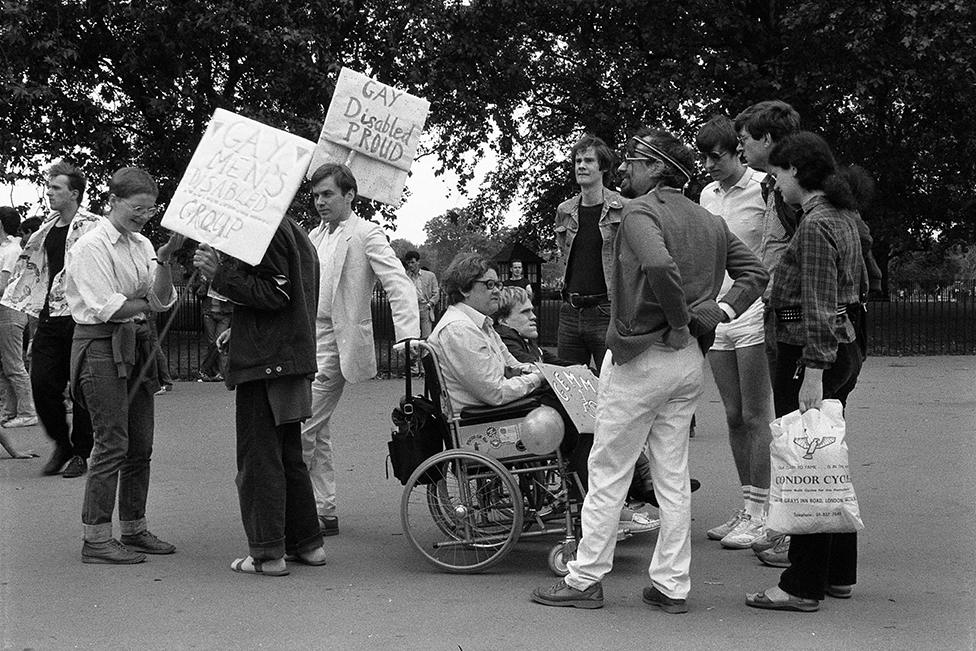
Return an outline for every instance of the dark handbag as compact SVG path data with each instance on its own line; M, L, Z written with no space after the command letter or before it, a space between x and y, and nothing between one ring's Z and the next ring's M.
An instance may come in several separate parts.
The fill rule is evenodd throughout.
M440 409L427 397L419 395L411 395L410 362L410 348L408 340L406 348L405 368L407 369L406 394L392 413L392 419L394 426L388 446L390 463L395 477L404 485L416 469L426 460L444 449L444 444L448 434L448 428ZM434 483L442 478L442 474L435 469L431 469L420 478L420 482L426 484Z

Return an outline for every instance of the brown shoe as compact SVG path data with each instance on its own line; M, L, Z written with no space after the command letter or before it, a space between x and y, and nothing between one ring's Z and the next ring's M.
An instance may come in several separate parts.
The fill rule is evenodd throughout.
M334 516L326 516L318 515L322 536L334 536L339 534L338 518Z
M175 545L163 541L146 529L138 534L132 535L122 535L121 540L122 544L130 550L147 554L170 554L176 551Z
M659 591L656 587L651 586L643 588L642 597L642 601L646 604L658 607L665 612L672 614L679 614L688 612L687 604L685 599L677 599L668 597Z
M76 455L71 458L62 473L62 477L67 478L76 478L84 475L87 470L87 461L79 456Z
M82 553L82 562L92 564L135 564L145 562L146 558L144 554L129 550L115 538L103 543L94 543L84 542Z

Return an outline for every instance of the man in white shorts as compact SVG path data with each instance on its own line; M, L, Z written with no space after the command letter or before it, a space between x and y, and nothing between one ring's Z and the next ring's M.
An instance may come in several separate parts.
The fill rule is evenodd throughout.
M734 320L717 325L714 342L708 353L708 359L725 408L730 444L742 491L743 506L724 523L707 531L709 539L720 540L723 548L746 549L763 534L765 504L769 494L770 471L769 443L771 437L768 423L772 415L770 382L764 343L763 305L760 298ZM734 123L725 116L716 116L703 126L695 139L705 170L713 180L701 192L700 205L723 218L732 232L758 255L762 236L765 204L760 183L766 174L744 166L736 153L737 141ZM719 301L732 284L731 278L726 276Z

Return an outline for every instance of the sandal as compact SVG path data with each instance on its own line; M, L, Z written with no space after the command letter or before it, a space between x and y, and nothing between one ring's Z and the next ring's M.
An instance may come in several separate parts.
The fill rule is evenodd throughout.
M285 556L285 561L294 562L309 566L322 566L326 565L327 561L325 557L318 560L309 559L307 556L300 554L289 554Z
M253 559L250 555L246 557L237 559L231 564L231 568L234 572L270 576L285 576L290 573L288 569L278 570L268 570L263 568L264 562Z
M769 598L765 591L746 595L746 604L751 607L770 610L805 612L815 612L819 610L820 604L819 600L801 598L790 595L788 599L775 601Z

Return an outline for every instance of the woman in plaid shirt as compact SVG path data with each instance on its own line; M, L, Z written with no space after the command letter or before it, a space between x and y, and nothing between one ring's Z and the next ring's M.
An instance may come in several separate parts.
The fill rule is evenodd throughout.
M858 208L865 204L873 184L862 169L838 170L829 146L820 136L802 131L777 143L769 157L777 188L788 203L801 206L803 216L793 238L774 271L770 302L777 315L776 335L778 355L773 381L775 415L779 417L798 409L802 411L820 407L824 399L837 398L844 404L855 384L863 361L855 335L847 305L856 304L868 284L856 222ZM856 533L792 535L789 552L790 567L783 572L778 586L747 596L748 606L775 610L816 611L825 595L841 598L850 598L856 578Z

